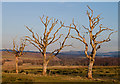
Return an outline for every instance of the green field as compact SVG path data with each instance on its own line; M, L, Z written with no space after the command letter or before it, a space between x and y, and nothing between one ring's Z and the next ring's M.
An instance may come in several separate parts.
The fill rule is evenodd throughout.
M87 66L82 66L84 67L80 66L51 66L53 67L48 67L47 74L47 76L42 76L42 70L40 66L40 68L38 67L30 67L22 69L23 68L19 69L19 74L17 74L16 75L15 70L3 70L2 73L2 82L103 82L118 83L116 84L120 83L119 79L119 75L118 72L120 69L120 67L118 66L94 66L93 69L93 79L87 79L86 74L87 76Z

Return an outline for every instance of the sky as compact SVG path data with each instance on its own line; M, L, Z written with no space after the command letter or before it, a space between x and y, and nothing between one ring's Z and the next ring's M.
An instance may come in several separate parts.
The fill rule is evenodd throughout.
M71 0L0 0L3 2L119 2L119 0L73 0L75 1Z
M87 27L89 27L88 17L87 16L86 11L88 10L87 5L89 5L91 9L95 10L94 11L94 14L95 16L99 14L104 18L101 22L104 26L108 27L115 30L115 31L118 30L118 3L116 2L3 2L2 5L2 48L12 48L12 41L14 38L18 38L22 37L26 35L31 35L25 27L25 25L31 28L32 28L33 31L38 33L41 35L44 28L43 27L39 18L40 17L44 16L43 15L56 18L63 21L67 25L71 24L73 17L75 21L75 22L80 28L81 31L82 29L82 34L84 34L84 31L81 25L83 25ZM101 45L101 49L97 52L102 52L117 51L118 49L118 33L116 33L111 36L112 40L108 43L103 44ZM70 39L65 43L70 44L71 44L75 47L72 47L64 48L63 51L71 51L69 50L79 51L84 50L84 44L81 43L81 42L74 39ZM55 44L48 47L47 51L51 51L59 47L58 43ZM30 45L29 45L24 49L27 50L37 50L34 46ZM61 33L66 34L67 30L65 29L66 30L61 30ZM104 38L105 37L108 35L108 31L107 33L103 33ZM76 34L73 30L71 33L72 35L76 35ZM86 34L86 38L88 38L87 36ZM17 41L16 43L18 43ZM18 39L17 40L18 42Z

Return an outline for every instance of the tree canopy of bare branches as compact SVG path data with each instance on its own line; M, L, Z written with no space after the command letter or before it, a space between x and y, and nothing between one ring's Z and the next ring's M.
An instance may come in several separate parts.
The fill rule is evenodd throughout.
M70 34L70 30L72 29L69 29L67 34L63 40L61 40L63 41L58 43L60 43L60 47L59 48L54 50L50 53L48 59L46 56L46 50L48 46L58 41L63 35L64 34L60 34L58 37L58 31L59 33L60 29L64 28L65 26L63 22L58 20L59 19L49 18L47 17L49 16L45 17L44 18L44 14L42 18L41 16L40 19L43 25L44 25L44 29L43 36L39 36L38 33L33 32L27 25L26 27L32 35L30 38L30 36L26 36L26 40L31 44L33 45L42 53L43 57L43 75L46 75L46 71L47 65L51 59L52 59L65 47L70 46L72 45L66 45L65 43L68 38ZM54 27L58 24L59 24L59 27L57 28ZM56 31L53 33L52 32L54 30ZM54 35L51 35L49 34L53 34ZM51 26L48 26L49 25Z
M6 50L9 52L14 54L16 58L16 73L18 73L18 57L22 56L23 55L23 51L26 45L26 40L21 40L21 43L19 47L15 42L15 40L13 40L13 49ZM12 51L9 51L10 50Z
M90 12L87 11L87 15L89 19L89 27L88 28L82 25L84 29L88 32L88 35L89 35L89 40L90 40L90 43L87 42L84 36L81 35L80 31L77 29L77 26L75 25L75 23L74 23L74 19L73 19L72 24L73 26L72 27L68 27L75 30L77 34L77 37L74 36L71 36L72 38L79 40L81 42L85 45L85 54L86 56L89 59L89 66L88 66L88 78L90 78L91 79L92 78L92 66L93 66L95 59L96 52L98 49L100 49L101 45L100 44L104 43L104 42L108 42L111 41L110 35L111 36L114 32L117 32L117 31L115 31L112 29L102 26L102 24L99 24L102 18L100 18L100 15L98 15L94 17L93 15L93 10L89 6L87 6L90 11ZM100 40L100 41L97 40L98 37L102 32L105 32L105 31L112 31L109 33L108 37L106 38L103 36L106 39ZM91 54L88 54L88 46L90 44L92 49ZM98 31L95 32L95 34L93 34L93 31L94 29L98 28L98 29L97 29ZM99 29L97 26L99 24Z

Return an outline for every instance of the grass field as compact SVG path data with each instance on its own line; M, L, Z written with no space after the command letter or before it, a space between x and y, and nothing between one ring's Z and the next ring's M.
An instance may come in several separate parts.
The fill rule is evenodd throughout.
M120 83L119 79L119 75L118 72L120 69L120 67L118 66L94 66L93 69L93 79L91 80L92 79L87 79L86 74L87 76L87 66L82 66L84 67L80 66L56 66L48 67L47 74L47 76L42 76L42 69L43 68L35 66L37 67L30 67L24 68L26 67L22 68L23 67L19 68L19 74L17 74L16 75L15 70L3 70L2 73L2 82L104 82L104 83L108 82L113 83L118 83L116 84Z

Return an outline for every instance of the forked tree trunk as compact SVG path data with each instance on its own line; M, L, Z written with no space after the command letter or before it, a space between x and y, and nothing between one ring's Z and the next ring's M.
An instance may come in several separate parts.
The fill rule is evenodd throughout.
M16 72L18 75L18 57L16 55Z
M95 62L90 59L88 69L88 75L87 75L89 79L92 79L92 68L94 63Z

